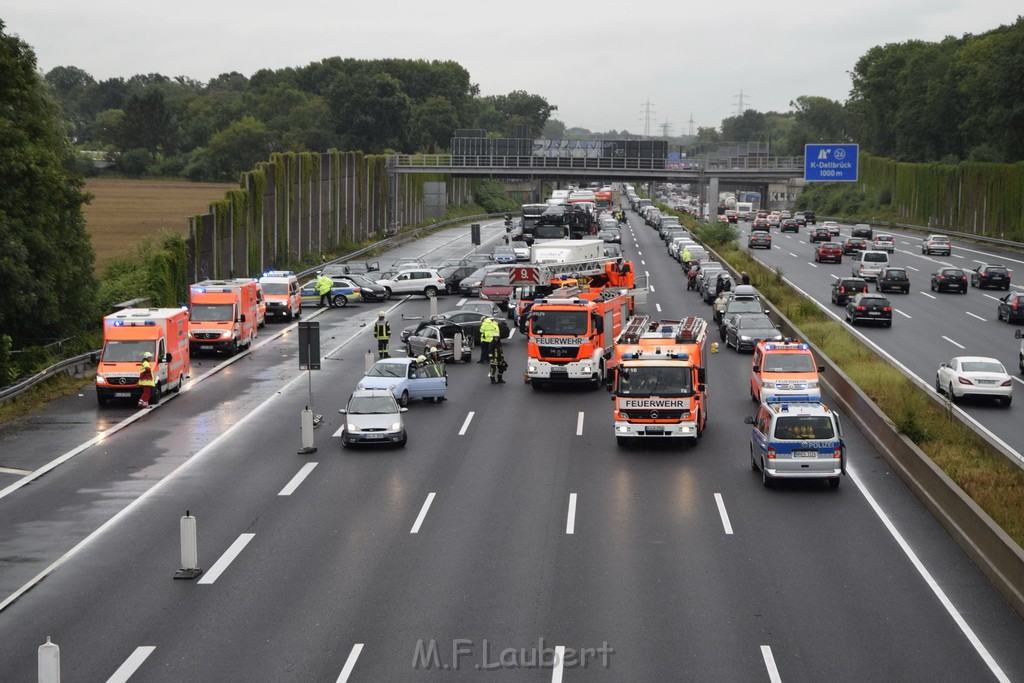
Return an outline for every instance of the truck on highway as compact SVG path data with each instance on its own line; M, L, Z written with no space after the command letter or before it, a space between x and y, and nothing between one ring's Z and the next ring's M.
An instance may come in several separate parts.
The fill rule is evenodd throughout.
M128 308L103 317L103 344L100 354L95 381L98 404L105 405L110 399L139 399L142 389L138 382L144 353L152 354L151 364L156 384L151 391L150 402L156 404L164 391L179 391L185 378L190 375L190 356L188 310L181 308L154 308L144 309Z
M684 439L694 442L702 436L707 421L708 401L704 360L707 324L703 318L689 317L679 320L655 320L645 315L631 318L615 342L610 390L614 400L614 432L619 446L654 439Z
M238 278L221 280L205 280L190 286L189 337L191 352L202 351L223 351L233 356L241 349L250 347L257 334L258 310L257 283L251 279Z
M601 259L603 255L604 240L590 239L592 240L563 240L535 241L531 249L530 263L543 264L561 263Z

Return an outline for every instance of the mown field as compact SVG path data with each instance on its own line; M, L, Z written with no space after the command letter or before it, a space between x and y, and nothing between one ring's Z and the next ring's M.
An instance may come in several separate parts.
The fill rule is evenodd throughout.
M86 189L95 196L91 203L82 208L96 255L96 270L100 273L110 260L124 254L143 237L156 234L165 229L187 235L189 216L207 211L209 202L222 199L226 191L238 187L229 183L196 183L178 180L126 179L91 178L86 180Z

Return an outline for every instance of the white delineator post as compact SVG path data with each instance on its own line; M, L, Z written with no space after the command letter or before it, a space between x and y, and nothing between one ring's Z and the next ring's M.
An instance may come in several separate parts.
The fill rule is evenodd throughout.
M197 522L187 509L186 515L180 518L180 549L181 567L174 575L173 579L193 579L199 576L202 572L198 562Z
M38 647L38 683L60 683L60 653L59 646L51 642L49 635L46 642Z

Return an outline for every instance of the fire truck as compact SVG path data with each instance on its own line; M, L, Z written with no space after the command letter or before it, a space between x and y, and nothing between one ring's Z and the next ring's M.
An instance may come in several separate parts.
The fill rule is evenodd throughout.
M533 264L514 267L510 273L510 282L514 285L532 285L544 289L571 281L575 283L570 287L552 288L550 293L527 304L529 308L525 327L528 338L528 363L524 379L536 390L554 382L587 382L597 389L606 377L615 338L637 303L644 303L646 288L636 286L638 279L643 286L645 280L635 277L630 263L612 259L594 259L553 264Z
M652 320L648 315L631 318L615 342L612 383L609 388L614 400L614 430L619 446L656 438L688 439L695 443L702 435L707 421L708 403L704 362L704 348L707 336L707 323L703 318L689 317L679 320Z
M138 399L142 390L138 383L144 353L150 353L155 382L150 398L151 404L159 402L161 394L169 391L178 392L190 371L190 359L188 311L180 308L159 308L139 309L129 308L106 316L103 320L103 343L95 381L98 403L103 406L111 399Z

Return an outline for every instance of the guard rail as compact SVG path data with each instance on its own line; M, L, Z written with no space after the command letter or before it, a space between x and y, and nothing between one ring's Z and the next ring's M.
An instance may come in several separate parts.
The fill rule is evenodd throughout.
M934 234L971 240L984 244L988 244L1020 250L1024 250L1024 243L976 234L917 225L890 222L870 221L829 216L818 216L818 221L832 220L846 224L866 223L874 228L895 228L920 232L930 235Z

